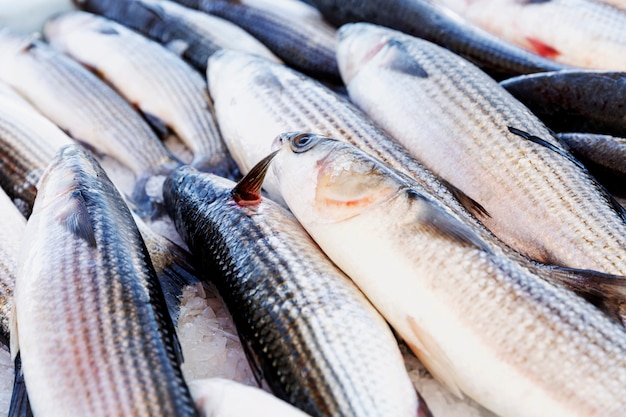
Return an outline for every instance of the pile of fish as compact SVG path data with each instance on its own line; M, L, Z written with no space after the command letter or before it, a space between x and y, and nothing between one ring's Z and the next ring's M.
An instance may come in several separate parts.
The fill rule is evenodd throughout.
M626 10L597 0L523 2L513 1L395 0L381 3L370 0L74 0L79 9L47 17L40 36L0 26L0 264L0 343L10 351L14 377L9 416L231 416L256 413L286 416L622 416L626 414L626 236L624 141L626 105ZM200 366L195 357L219 344L224 355ZM549 15L555 25L534 24ZM435 377L436 393L425 383Z

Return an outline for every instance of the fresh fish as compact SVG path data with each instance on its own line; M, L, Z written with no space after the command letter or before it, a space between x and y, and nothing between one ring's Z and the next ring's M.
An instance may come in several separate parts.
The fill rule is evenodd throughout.
M132 170L136 177L136 185L132 197L133 202L144 212L152 211L152 204L145 190L146 183L151 176L166 173L180 165L171 155L137 112L107 85L80 65L47 45L31 37L6 30L0 30L0 80L9 84L30 101L43 114L74 138L101 152L112 156Z
M495 77L502 78L515 75L562 69L566 66L536 55L503 40L467 22L461 17L431 0L388 0L382 3L374 0L310 0L330 22L339 25L352 22L369 22L393 28L438 44L470 60Z
M367 24L355 24L342 28L338 52L340 66L352 100L428 167L479 203L488 215L475 213L492 232L511 247L534 259L547 263L626 276L626 227L623 210L606 192L579 162L570 155L539 120L494 81L468 62L444 49L425 41L387 29Z
M6 90L0 94L0 186L14 202L24 216L29 217L37 190L37 182L54 153L61 147L72 143L71 139L55 125L39 113L23 99L15 97L14 93L7 93L6 85L0 83Z
M238 417L246 415L270 415L278 417L305 417L309 416L298 409L268 393L258 388L252 387L230 380L219 378L211 378L190 382L190 389L196 405L206 416L217 417Z
M9 341L10 322L13 302L13 297L18 257L19 252L26 223L26 220L13 204L11 200L4 191L0 190L0 212L3 214L0 217L0 343L8 347Z
M626 330L610 320L584 300L527 272L506 258L491 253L473 230L450 216L414 182L406 181L394 171L348 144L311 134L292 133L278 136L276 146L279 150L271 166L280 181L281 191L293 213L330 258L352 278L431 372L455 392L469 396L502 417L513 416L622 416L626 410Z
M170 174L164 186L166 206L178 230L204 271L215 271L213 280L231 315L242 340L266 381L277 396L314 416L342 415L347 416L405 416L426 415L425 406L418 398L405 369L398 346L386 323L352 283L328 260L287 210L260 195L263 167L252 170L238 185L214 175L201 173L190 167L183 167Z
M537 54L562 63L579 67L612 70L626 70L626 11L620 10L595 0L530 0L435 0L439 3L449 7L475 24L492 33Z
M77 0L76 3L85 11L102 15L125 25L164 45L169 49L183 57L188 62L197 69L202 72L206 71L207 58L220 48L228 48L246 51L278 62L278 58L267 49L264 45L242 29L229 21L201 12L181 6L171 1L157 0Z
M241 27L261 41L275 54L287 64L297 69L313 76L331 81L340 81L335 54L336 30L326 22L315 8L295 0L175 0L179 3L229 20Z
M584 70L569 70L567 71L549 72L511 78L500 83L505 89L526 106L550 128L558 132L568 132L572 131L626 136L626 73Z
M0 0L0 27L9 27L15 30L30 32L39 31L48 17L53 14L73 9L72 0L30 0L26 1L4 0Z
M14 317L11 332L12 356L20 352L24 376L34 415L45 416L89 415L94 416L128 415L143 416L198 416L180 370L180 359L174 329L165 309L162 293L142 239L122 198L96 161L77 145L70 145L62 149L43 175L33 212L27 223L16 279Z
M117 23L95 15L78 11L61 15L48 21L45 27L45 36L53 47L68 54L88 67L94 68L129 101L137 105L146 117L166 131L169 126L194 154L193 165L206 170L210 169L222 175L235 176L236 168L226 149L214 120L212 106L203 77L170 51Z
M603 135L584 133L560 133L556 135L561 141L567 145L573 155L585 165L589 170L599 181L604 186L615 196L626 198L626 158L626 138L617 137L608 135Z

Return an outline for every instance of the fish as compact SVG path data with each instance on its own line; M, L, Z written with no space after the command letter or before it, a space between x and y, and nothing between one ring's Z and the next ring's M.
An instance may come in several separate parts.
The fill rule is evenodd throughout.
M275 395L313 416L344 415L408 416L429 415L425 403L420 401L406 371L396 340L384 320L346 276L331 263L287 210L260 194L266 157L257 169L251 171L237 184L212 174L202 173L191 167L181 167L168 176L164 186L164 197L168 211L179 233L194 255L200 269L212 275L212 280L229 311L250 360L256 366L258 382L265 381Z
M77 63L36 38L2 28L0 35L0 79L11 86L31 103L40 112L72 137L103 154L111 155L135 173L136 184L130 197L144 215L153 214L157 208L146 192L146 184L153 175L162 175L179 166L181 162L168 151L148 125L134 109L108 85Z
M214 16L181 6L171 1L153 0L76 0L77 4L81 9L95 14L99 14L116 21L164 45L170 50L178 54L200 72L205 73L208 57L218 50L224 48L229 48L247 51L280 63L280 60L255 38L231 22Z
M502 81L499 84L527 107L551 129L557 132L574 132L604 134L622 137L626 136L626 98L626 76L623 72L591 70L567 70L534 74L510 78Z
M124 97L139 108L143 115L166 132L171 129L191 151L194 156L191 163L199 168L235 178L237 168L227 152L214 119L212 105L203 77L176 55L157 43L146 38L111 20L82 11L74 11L48 19L44 28L44 35L52 47L67 54L87 67L93 68Z
M94 158L80 146L74 144L62 148L42 176L32 214L27 222L22 249L19 256L11 328L11 353L14 358L19 352L33 414L41 416L91 415L96 416L127 415L198 416L180 369L181 357L173 326L165 309L163 295L140 234L123 199Z
M572 154L586 166L595 178L614 196L622 198L626 198L626 189L623 187L626 182L626 138L617 137L609 135L605 135L584 133L557 133L556 137L567 146Z
M226 19L238 25L262 42L277 56L287 64L312 76L334 83L339 82L340 78L335 55L336 37L336 29L325 21L316 9L297 0L176 0L177 3Z
M626 227L624 210L532 113L484 73L467 61L434 44L398 32L368 24L354 24L341 28L338 55L340 67L352 101L431 170L478 202L488 215L474 213L484 225L509 246L532 259L545 263L623 276L626 272Z
M392 169L349 144L307 132L291 132L278 135L272 148L276 153L269 167L279 179L282 193L293 214L334 263L354 281L431 373L458 395L467 395L500 416L621 416L626 410L626 400L623 395L626 382L626 330L581 298L526 271L507 258L492 253L473 229L449 216L417 183L408 181Z
M564 64L576 67L621 71L626 70L626 31L626 12L594 0L475 0L471 1L457 0L436 0L439 4L449 7L478 26L498 36L537 54ZM543 24L547 19L551 20L549 25Z
M309 0L313 5L320 10L324 17L337 26L354 22L367 22L392 28L436 43L473 62L494 77L501 79L516 75L547 71L553 71L569 67L529 52L517 46L503 40L469 23L459 15L431 0L388 0L384 4L374 0Z

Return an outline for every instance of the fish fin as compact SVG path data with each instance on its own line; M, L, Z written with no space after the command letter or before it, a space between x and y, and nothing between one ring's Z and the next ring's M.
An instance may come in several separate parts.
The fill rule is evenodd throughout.
M454 196L461 204L467 210L471 213L478 217L491 217L487 210L479 203L475 200L470 197L466 194L462 190L450 183L446 180L439 178L439 179L451 192Z
M274 151L257 163L248 173L244 178L239 181L232 191L232 195L236 203L243 206L250 205L257 205L261 200L261 188L269 166L272 160L279 151Z
M170 41L165 44L164 45L166 49L180 57L182 57L189 48L189 43L181 39L175 39Z
M165 138L170 132L169 126L162 119L157 116L150 114L151 113L142 112L144 118L148 123L157 133L161 138Z
M488 253L492 252L482 239L468 226L462 222L432 203L414 190L408 189L409 198L422 200L424 204L417 220L421 226L425 226L451 239L460 243L470 245Z
M98 33L106 35L113 35L115 36L120 35L119 31L113 27L108 25L98 28Z
M456 381L457 379L452 363L446 355L440 348L437 342L425 331L421 327L413 316L407 316L407 321L412 332L412 336L411 340L404 339L411 350L418 358L431 374L446 387L457 397L461 399L465 397L464 396Z
M398 72L420 78L428 78L429 75L422 65L414 59L412 54L408 53L397 53L389 64L388 68L393 71ZM388 42L388 45L396 48L404 52L406 51L406 47L402 41L393 39Z
M20 49L20 52L27 53L33 50L39 46L39 43L42 37L41 33L37 32L34 32L22 40L23 45Z
M84 240L92 247L96 247L96 241L90 215L87 209L87 206L82 194L79 190L74 190L71 197L74 202L75 203L68 206L67 210L62 211L58 216L58 220L73 234L77 237Z
M526 37L526 41L528 42L530 47L532 51L541 56L549 59L553 59L561 55L560 51L538 39L530 37Z
M580 168L587 171L586 167L572 155L566 151L548 142L547 141L522 130L509 126L508 125L508 130L512 133L530 141L545 147L555 152L574 163Z
M23 374L21 363L21 357L19 353L14 360L15 374L13 388L10 404L10 408L8 413L8 417L32 417L33 415L30 405L28 394Z

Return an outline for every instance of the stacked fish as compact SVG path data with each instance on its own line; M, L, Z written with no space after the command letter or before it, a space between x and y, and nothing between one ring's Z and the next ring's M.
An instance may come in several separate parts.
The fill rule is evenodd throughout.
M562 39L540 31L512 35L514 23L497 24L484 13L506 5L502 0L478 13L473 2L446 0L345 1L310 0L314 7L296 0L77 0L81 9L47 19L44 40L0 27L0 180L4 235L0 237L0 341L10 349L16 372L9 416L180 416L261 414L331 416L624 416L626 410L626 212L613 196L624 197L623 140L608 135L624 133L624 98L611 83L623 83L626 13L614 6L581 0L563 18L563 27L590 15L594 32L594 57L578 57L575 38ZM209 284L215 288L231 319L256 382L274 395L220 378L198 379L184 367L189 345L182 337L186 295ZM512 2L512 13L531 20L562 7L555 1ZM410 367L416 357L444 388L435 396ZM578 104L579 116L569 119L582 95L584 102L615 110L601 115ZM595 98L599 85L606 86L607 96Z

